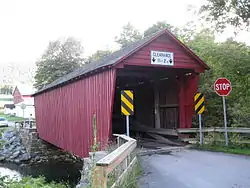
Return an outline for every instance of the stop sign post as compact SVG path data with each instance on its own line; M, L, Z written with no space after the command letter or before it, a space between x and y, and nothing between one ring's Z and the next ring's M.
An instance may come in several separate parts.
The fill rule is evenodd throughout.
M224 120L225 132L225 136L226 146L228 146L228 140L227 125L226 108L225 96L228 96L232 90L231 82L226 78L219 78L215 81L214 85L214 89L216 93L220 96L222 96L223 104Z

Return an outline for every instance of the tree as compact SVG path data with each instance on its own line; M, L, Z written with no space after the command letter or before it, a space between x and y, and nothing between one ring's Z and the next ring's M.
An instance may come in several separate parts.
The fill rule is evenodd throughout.
M105 57L111 54L112 52L108 50L97 50L96 52L87 58L87 62L89 63L97 61L100 59Z
M174 34L177 35L178 29L175 27L169 24L164 21L160 21L155 24L154 24L150 27L144 31L143 35L130 23L127 24L123 26L122 32L120 35L120 36L115 37L115 43L116 41L119 45L120 43L121 48L125 47L137 41L142 39L143 37L147 37L161 30L166 28Z
M228 120L230 126L238 126L249 127L250 115L250 65L249 61L250 57L250 47L242 43L237 42L232 39L228 39L227 41L220 43L216 43L214 35L212 31L206 29L201 32L194 35L192 40L189 40L186 44L209 65L211 69L203 74L201 76L199 87L200 92L204 93L206 99L206 103L207 113L204 117L204 121L207 126L214 126L223 125L223 113L221 97L217 96L213 90L213 84L215 80L219 77L227 77L231 81L233 88L232 92L230 94L227 98Z
M9 85L3 85L0 89L0 94L9 95L13 94L12 93L13 87Z
M250 21L250 5L249 0L208 0L206 4L201 7L200 12L203 13L208 13L208 17L206 19L209 21L215 22L216 23L216 27L220 29L224 29L228 24L236 27L237 28L242 28L249 27Z
M154 24L150 27L144 31L144 37L150 36L151 35L159 31L164 29L168 29L170 31L174 34L177 35L178 29L173 26L169 24L165 21L161 21L157 22L156 24Z
M37 70L35 76L35 82L34 87L38 89L42 88L46 85L52 82L58 78L71 72L75 69L80 67L83 63L83 58L82 56L83 52L83 48L80 42L73 38L68 38L64 40L58 40L50 42L47 49L45 51L41 57L39 61L36 62L37 68Z
M123 48L131 44L136 41L141 40L143 38L139 31L136 29L134 27L131 23L127 23L129 24L124 25L122 29L122 34L121 32L120 36L116 36L115 38L115 42L117 42L121 47L122 48Z

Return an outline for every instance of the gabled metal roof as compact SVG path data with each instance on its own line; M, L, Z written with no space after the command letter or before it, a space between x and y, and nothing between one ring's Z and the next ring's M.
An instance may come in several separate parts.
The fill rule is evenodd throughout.
M114 65L120 62L126 58L146 45L155 39L159 37L164 34L166 34L179 44L181 46L192 56L206 69L210 68L197 56L187 47L182 43L171 33L166 29L165 29L155 33L154 34L136 42L111 54L95 62L89 63L90 64L85 64L83 67L79 68L72 72L64 76L59 78L35 93L34 95L41 93L54 88L59 87L68 83L69 82L79 79L83 76L94 71L104 68L109 68Z

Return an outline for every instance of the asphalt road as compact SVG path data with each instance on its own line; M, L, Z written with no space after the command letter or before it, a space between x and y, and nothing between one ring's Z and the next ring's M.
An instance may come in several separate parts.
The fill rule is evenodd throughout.
M160 155L144 156L140 159L143 171L143 176L139 180L139 187L142 188L250 188L250 157L245 156L233 155L215 152L210 152L190 150L183 150L174 152L168 155Z

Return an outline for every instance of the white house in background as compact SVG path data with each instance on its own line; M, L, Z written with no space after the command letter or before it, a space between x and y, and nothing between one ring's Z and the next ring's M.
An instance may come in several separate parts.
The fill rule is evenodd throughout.
M13 104L5 104L4 107L4 114L8 115L12 115L16 114L15 107L15 105Z
M23 84L18 84L15 88L13 92L13 101L15 105L15 108L16 116L21 117L27 118L31 117L35 118L35 117L34 98L31 96L35 91L35 89L27 85Z

